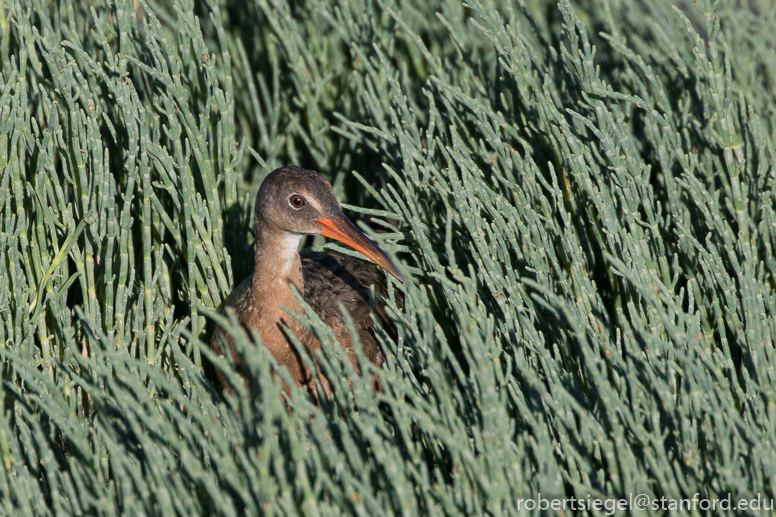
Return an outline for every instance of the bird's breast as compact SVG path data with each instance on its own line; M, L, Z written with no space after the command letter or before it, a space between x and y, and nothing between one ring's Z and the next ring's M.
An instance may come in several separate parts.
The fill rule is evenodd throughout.
M289 340L288 329L305 344L308 340L308 332L297 320L285 311L284 307L299 314L303 313L301 306L295 297L290 286L298 284L291 277L276 277L271 280L262 282L258 285L254 284L252 304L253 308L251 321L246 322L249 328L256 328L261 336L263 345L270 351L279 363L288 365L295 358L295 350ZM296 288L303 294L303 286L300 281Z

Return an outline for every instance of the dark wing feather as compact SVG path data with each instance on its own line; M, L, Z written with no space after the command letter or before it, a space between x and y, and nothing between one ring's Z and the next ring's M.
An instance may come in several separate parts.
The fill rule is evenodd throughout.
M301 256L305 287L305 300L326 324L332 328L342 344L348 349L352 346L345 322L337 304L342 303L349 312L358 330L364 353L377 366L383 364L384 358L374 333L374 324L371 317L373 310L382 321L383 328L395 339L395 329L386 312L387 283L385 270L372 263L336 252L316 252L308 249L301 252ZM399 290L394 289L396 302L400 309L404 308L403 294ZM374 310L369 303L369 291L374 284Z

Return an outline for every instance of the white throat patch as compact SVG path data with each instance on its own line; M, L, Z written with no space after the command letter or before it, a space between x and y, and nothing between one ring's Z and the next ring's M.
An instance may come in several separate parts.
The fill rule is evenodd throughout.
M281 248L278 254L279 258L282 263L282 270L287 271L293 266L294 258L298 252L299 244L304 235L299 234L287 233L281 244Z

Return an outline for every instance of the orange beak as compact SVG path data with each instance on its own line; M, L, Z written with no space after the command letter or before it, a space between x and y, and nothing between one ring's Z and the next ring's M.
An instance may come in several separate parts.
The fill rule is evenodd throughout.
M403 277L387 255L374 241L370 240L367 236L338 210L331 216L315 220L322 228L321 234L327 237L333 238L350 246L363 254L375 263L390 273L400 281L404 283Z

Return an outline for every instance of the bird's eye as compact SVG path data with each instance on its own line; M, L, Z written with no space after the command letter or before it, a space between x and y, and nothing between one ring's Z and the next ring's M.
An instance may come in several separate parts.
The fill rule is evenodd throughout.
M302 207L305 203L304 199L301 196L297 195L292 195L289 200L291 206L297 209Z

